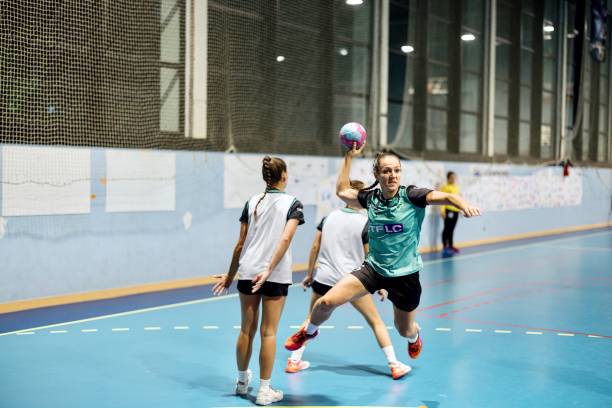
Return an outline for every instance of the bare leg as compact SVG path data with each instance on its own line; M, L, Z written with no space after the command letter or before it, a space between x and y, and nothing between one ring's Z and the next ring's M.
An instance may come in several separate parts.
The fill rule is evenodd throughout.
M362 314L373 331L379 346L382 348L392 345L392 343L387 329L380 316L370 295L365 295L358 299L351 302L354 307Z
M348 274L335 285L332 288L327 294L316 301L310 317L310 322L315 325L318 326L328 320L334 309L341 305L358 298L368 293L362 283L355 276Z
M396 328L398 332L402 337L409 338L414 338L417 333L417 328L415 318L416 314L416 310L408 312L401 310L394 306L394 323Z
M268 297L263 297L262 318L260 331L261 335L261 346L259 358L260 368L260 379L270 379L272 372L276 349L276 335L281 314L285 303L286 297L282 296L274 297Z
M252 347L254 336L257 330L259 315L259 305L261 297L258 295L247 295L239 293L241 308L241 327L236 346L236 355L238 371L247 371L252 352Z

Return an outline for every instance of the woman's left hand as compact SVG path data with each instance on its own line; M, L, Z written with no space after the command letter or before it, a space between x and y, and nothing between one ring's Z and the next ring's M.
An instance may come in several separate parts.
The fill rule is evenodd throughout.
M252 293L254 293L258 291L263 285L267 280L271 274L271 273L270 269L266 271L261 273L256 276L252 281L253 285L252 289Z

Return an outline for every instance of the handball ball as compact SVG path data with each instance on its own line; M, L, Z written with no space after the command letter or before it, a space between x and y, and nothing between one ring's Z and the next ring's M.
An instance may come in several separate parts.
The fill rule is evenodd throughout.
M353 143L356 142L357 149L361 148L365 141L367 136L365 128L360 124L355 122L351 122L346 124L340 129L339 136L340 142L343 147L347 149L352 149Z

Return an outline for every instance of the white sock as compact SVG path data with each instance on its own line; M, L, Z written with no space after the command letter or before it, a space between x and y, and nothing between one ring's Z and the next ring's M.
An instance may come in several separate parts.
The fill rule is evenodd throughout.
M317 331L318 327L317 325L313 325L313 324L309 322L306 329L306 333L309 335L311 335L315 333Z
M270 388L270 385L271 379L263 380L265 379L260 379L260 389L266 390Z
M302 347L292 352L290 358L291 360L296 361L296 362L301 360L304 352L305 350L305 346L302 346Z
M418 330L417 333L412 337L407 337L407 340L411 343L415 343L417 341L418 337Z
M246 383L248 379L248 369L244 371L238 371L238 381L242 383Z
M388 364L392 365L393 364L397 363L397 361L393 345L388 345L390 346L383 347L382 350L384 353L386 357Z

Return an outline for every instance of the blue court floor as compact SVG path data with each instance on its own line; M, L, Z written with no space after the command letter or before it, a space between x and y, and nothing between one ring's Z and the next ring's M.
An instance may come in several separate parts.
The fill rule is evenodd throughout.
M282 348L282 343L304 319L309 297L298 285L291 288L279 331L277 361L271 383L285 392L285 400L275 406L494 407L612 407L612 229L577 236L563 237L468 253L451 258L427 260L421 278L424 292L418 314L425 346L418 360L409 361L405 342L392 329L392 338L399 358L414 368L406 378L394 382L388 374L384 357L363 319L349 306L341 307L324 326L319 337L308 345L304 358L313 364L309 370L288 376L283 370L289 353ZM253 406L255 388L245 400L232 395L236 375L234 349L239 321L239 306L236 294L214 299L205 294L198 300L0 334L0 408L49 407L232 407ZM386 324L392 325L391 303L377 303ZM255 352L251 367L257 375L257 357Z

